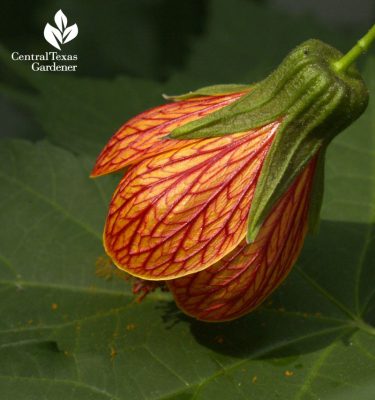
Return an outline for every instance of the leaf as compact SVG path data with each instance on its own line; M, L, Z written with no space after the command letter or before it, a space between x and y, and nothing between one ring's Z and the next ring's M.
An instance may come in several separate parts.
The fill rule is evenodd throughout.
M35 74L27 76L31 81L31 86L35 87L40 94L29 103L35 115L50 139L55 143L75 152L97 156L102 148L109 139L125 121L137 114L162 102L161 94L163 91L161 85L148 81L126 77L120 77L113 80L105 80L59 76L51 76L43 75L42 79Z
M165 293L154 293L140 305L134 302L127 283L120 280L105 281L95 276L95 261L103 255L101 232L110 195L120 176L92 181L87 178L94 160L78 157L45 142L34 144L22 141L2 141L0 148L0 294L2 313L0 321L0 387L3 398L95 399L99 400L146 399L170 400L241 399L350 399L373 400L375 392L375 338L374 319L375 303L373 259L375 255L375 184L374 177L375 155L375 108L372 100L366 114L333 144L328 154L327 192L320 232L315 238L309 239L298 264L286 282L265 305L246 317L231 323L207 324L191 320L177 311ZM371 95L375 96L374 59L366 66Z
M55 15L54 19L57 27L58 27L61 32L63 32L67 25L67 18L60 8L60 10L55 14Z
M163 86L155 82L123 76L112 80L106 79L80 78L81 77L55 74L36 74L28 66L13 62L8 51L0 45L0 64L4 63L11 70L23 87L22 90L0 84L0 91L7 95L10 93L17 103L27 106L33 113L36 119L52 141L75 152L96 156L108 140L124 122L135 115L164 101L162 98ZM58 32L56 28L50 27Z
M55 28L48 23L47 23L44 30L44 36L47 41L48 42L53 46L58 49L61 50L59 43L59 42L62 43L63 41L61 32L56 28Z
M7 51L0 45L0 60L7 64L21 81L26 89L18 91L0 84L0 91L14 94L15 101L25 105L32 110L37 120L52 141L74 152L96 156L108 140L125 121L138 114L165 101L162 97L163 89L168 87L155 82L124 76L111 80L107 79L79 78L81 77L53 74L36 74L30 68L12 62Z
M78 28L77 24L74 24L74 25L67 27L64 32L63 36L64 44L74 39L78 34Z

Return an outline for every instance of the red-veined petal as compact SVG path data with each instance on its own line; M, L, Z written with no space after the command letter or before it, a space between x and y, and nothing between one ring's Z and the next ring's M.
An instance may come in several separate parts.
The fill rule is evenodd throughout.
M111 203L104 234L104 241L107 252L118 266L133 275L150 280L159 280L172 279L205 269L220 259L238 245L246 234L247 218L256 183L264 160L280 122L275 122L262 128L248 132L197 141L185 141L183 147L145 160L131 168L118 186Z
M282 198L278 202L264 223L254 243L249 245L244 241L228 255L212 266L198 273L167 282L179 307L186 313L198 319L209 321L223 321L237 318L247 313L257 306L282 282L289 272L299 254L302 247L307 229L307 220L309 204L309 198L316 160L313 159Z
M129 165L142 160L147 157L167 151L179 147L183 145L182 141L177 141L163 140L162 138L179 126L209 114L231 103L240 97L245 93L236 93L228 95L208 96L195 98L171 103L154 108L144 112L131 119L120 128L110 140L101 153L98 158L91 174L92 177L110 173L124 168Z

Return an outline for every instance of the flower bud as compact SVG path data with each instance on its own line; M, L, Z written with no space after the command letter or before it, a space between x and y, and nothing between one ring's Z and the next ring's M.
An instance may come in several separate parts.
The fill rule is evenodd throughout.
M326 148L333 138L361 115L367 106L368 92L362 79L355 67L336 68L343 56L339 51L317 40L309 40L292 51L269 77L254 85L221 85L206 87L184 95L171 97L174 102L145 112L128 121L111 139L98 158L91 176L96 176L126 168L125 173L114 194L110 205L103 238L106 251L119 268L138 278L136 292L142 292L142 281L165 281L180 308L188 314L202 320L219 321L237 318L259 305L286 277L301 251L307 230L314 229L318 221L323 189L323 173ZM146 283L144 293L153 290L157 285Z

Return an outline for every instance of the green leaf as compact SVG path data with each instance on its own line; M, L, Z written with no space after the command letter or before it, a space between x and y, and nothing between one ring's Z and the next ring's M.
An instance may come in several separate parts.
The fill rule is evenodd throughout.
M2 316L0 320L0 390L5 399L96 399L100 400L147 399L162 400L249 399L350 399L373 400L375 393L375 324L374 260L375 252L375 180L375 109L372 103L365 115L333 144L328 154L327 194L323 212L324 218L318 236L309 239L298 264L286 282L265 305L244 318L230 323L208 324L188 319L177 310L166 293L155 293L140 304L134 302L128 283L120 280L105 281L95 276L95 263L103 254L101 234L108 201L119 176L92 181L87 178L94 160L78 157L45 142L34 144L22 141L3 141L0 146L0 293ZM366 71L373 74L375 64L373 59ZM375 93L373 75L370 90Z
M96 157L106 143L122 124L135 115L163 102L162 96L165 86L152 81L123 76L111 79L80 78L82 77L60 74L39 74L32 72L29 65L13 62L10 57L10 53L0 45L0 62L6 65L10 71L11 76L16 79L18 85L9 86L8 82L0 83L0 91L17 103L25 106L32 111L35 118L51 141L78 154L89 154Z
M48 136L53 142L80 154L97 155L109 139L121 125L133 116L151 107L158 105L163 101L161 95L163 91L161 85L148 81L139 80L122 76L111 81L85 78L74 78L62 76L50 76L33 82L40 94L32 106L35 114Z

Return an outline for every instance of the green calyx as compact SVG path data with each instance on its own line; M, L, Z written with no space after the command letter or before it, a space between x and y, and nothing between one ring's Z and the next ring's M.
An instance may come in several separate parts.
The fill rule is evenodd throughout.
M347 71L337 72L332 68L332 63L341 58L342 54L331 47L317 41L309 41L296 50L308 51L307 58L311 59L301 70L301 79L296 88L291 86L291 91L298 92L295 102L291 103L290 109L284 109L280 116L284 116L283 121L266 158L250 210L247 239L249 243L254 240L262 224L276 202L288 188L312 158L319 153L316 173L313 185L309 218L309 225L310 231L315 231L318 224L323 194L323 186L324 164L326 148L333 138L358 118L366 109L368 101L368 91L360 75L354 67L350 67Z
M167 100L171 100L176 101L185 100L201 96L205 96L222 95L249 91L251 89L251 85L235 84L218 84L220 85L207 86L194 91L189 92L181 95L168 95L164 94L163 97Z
M185 124L171 132L168 138L179 139L191 139L215 137L251 130L279 120L280 125L264 162L253 199L249 215L247 239L249 243L254 240L265 219L275 204L313 157L318 154L317 172L313 186L309 222L310 230L314 230L318 222L323 189L324 158L326 147L334 137L359 117L366 108L368 101L368 91L357 69L349 62L345 67L337 68L344 55L338 50L318 40L308 40L293 50L273 73L264 80L252 86L249 92L233 103L201 119ZM209 94L210 88L205 88L187 95L191 97ZM235 86L227 90L237 91Z
M283 117L290 116L302 107L306 109L316 99L325 94L326 89L332 93L338 86L339 81L345 86L358 83L363 87L363 83L359 74L355 68L351 67L342 73L334 71L332 65L338 60L342 58L342 54L332 47L317 40L309 40L296 48L285 58L281 64L269 77L253 86L249 93L233 103L203 118L193 121L174 130L168 137L175 139L192 139L222 136L260 127ZM227 85L218 85L211 87L203 88L191 93L182 95L179 99L204 95L223 93L221 89ZM235 86L230 85L226 92L235 92ZM246 87L244 84L239 87Z

